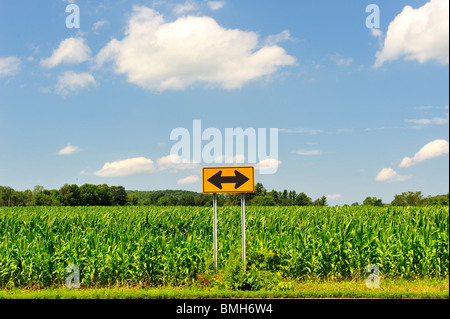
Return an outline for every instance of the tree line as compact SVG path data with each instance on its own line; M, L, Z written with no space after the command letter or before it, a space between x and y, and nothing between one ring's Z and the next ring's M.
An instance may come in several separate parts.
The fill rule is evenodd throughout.
M35 186L33 190L17 191L10 187L0 186L0 206L131 206L144 205L151 206L212 206L212 195L181 190L143 191L125 190L124 186L116 186L85 184L81 186L74 184L66 184L58 190L54 189L48 190L41 186ZM328 206L326 195L313 200L303 192L298 193L294 190L275 191L275 190L267 191L261 183L257 183L253 194L246 194L246 205L257 206ZM414 206L449 205L449 195L430 196L426 197L419 191L415 192L411 191L396 195L390 204L382 203L381 199L368 196L361 205L370 206ZM218 206L239 206L241 198L240 194L218 194ZM356 202L350 206L359 206L360 204Z

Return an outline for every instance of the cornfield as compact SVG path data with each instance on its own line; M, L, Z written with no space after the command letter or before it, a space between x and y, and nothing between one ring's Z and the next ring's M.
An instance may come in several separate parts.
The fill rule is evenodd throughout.
M64 270L72 263L79 267L81 284L85 287L119 284L176 285L191 282L200 274L213 270L213 247L212 208L172 207L18 207L14 208L0 208L0 287L45 287L63 285L68 274ZM378 264L381 275L389 277L418 278L449 277L449 207L387 207L381 208L360 206L352 207L246 207L247 266L257 270L281 273L283 277L298 280L309 278L336 279L364 278L368 264ZM228 264L233 252L241 250L240 207L220 207L218 211L218 250L219 272Z

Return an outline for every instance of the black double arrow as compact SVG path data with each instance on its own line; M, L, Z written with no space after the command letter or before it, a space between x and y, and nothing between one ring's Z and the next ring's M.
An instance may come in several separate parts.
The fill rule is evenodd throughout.
M237 189L244 184L250 179L244 175L237 170L235 170L235 176L222 176L222 171L217 172L217 173L208 179L208 183L209 182L215 186L220 189L222 189L222 184L229 183L235 183L235 189Z

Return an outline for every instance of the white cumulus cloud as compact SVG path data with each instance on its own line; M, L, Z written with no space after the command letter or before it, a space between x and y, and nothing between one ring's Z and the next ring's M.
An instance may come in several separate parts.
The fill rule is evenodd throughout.
M85 39L81 38L67 38L60 43L58 48L54 50L51 56L40 61L40 65L47 68L52 68L62 63L67 64L78 64L86 61L90 59L91 51L89 47L85 42Z
M76 73L72 71L67 71L58 77L58 81L55 87L56 92L60 94L65 94L76 91L80 89L86 88L90 86L96 86L97 83L94 77L90 74L86 72L82 73Z
M376 53L376 60L374 67L376 68L388 61L396 60L403 57L408 60L417 60L420 64L432 60L438 61L441 65L448 65L449 61L449 0L432 0L416 10L410 6L404 7L401 13L395 17L389 25L382 49Z
M199 164L182 160L177 154L159 157L155 162L149 158L139 157L105 163L101 169L93 173L95 176L110 177L126 176L141 173L154 173L168 170L173 173L182 170L198 169ZM82 172L82 174L89 174L86 172Z
M280 160L273 158L269 158L262 160L259 162L254 166L255 170L257 170L262 174L273 174L277 171L279 166L282 162Z
M67 145L65 147L58 151L58 154L61 155L70 155L80 151L81 149L80 150L79 146L73 146L69 143L67 143Z
M19 70L21 62L20 59L14 56L9 56L11 57L0 57L0 78L8 75L12 75L16 74Z
M326 198L329 200L334 200L339 199L343 196L340 194L330 194L326 195Z
M192 175L178 180L177 183L178 184L180 185L185 184L192 184L198 182L200 180L198 176L196 175Z
M184 14L185 12L194 11L198 9L198 8L197 4L193 1L192 0L188 0L183 3L184 4L179 4L175 5L174 10L173 8L174 13L179 14L177 15Z
M167 169L172 171L175 172L179 170L185 170L198 168L199 164L190 162L190 161L182 159L179 155L175 154L173 154L166 156L162 157L157 160L157 164L158 170L165 170Z
M210 10L215 11L222 9L225 5L225 1L208 1L208 5L210 9Z
M426 160L438 157L449 154L449 145L448 141L442 139L438 139L428 143L424 146L412 157L404 157L399 166L400 167L409 167L416 164Z
M133 175L134 174L151 172L155 171L155 166L153 161L144 157L137 157L128 159L105 163L102 168L94 173L94 175L102 177L116 177Z
M384 181L393 182L400 181L404 181L411 178L411 176L403 176L398 174L394 169L390 168L384 168L377 174L376 179L376 181Z
M125 37L121 40L113 39L100 51L96 58L99 66L108 61L112 61L116 73L126 75L128 81L147 89L161 92L165 90L182 90L189 86L199 83L229 89L240 88L247 83L271 74L283 66L296 65L296 59L286 53L284 49L277 45L261 46L256 33L237 29L227 29L222 27L212 18L205 16L200 17L190 16L181 17L173 22L166 22L161 14L145 6L134 6L132 14L125 32Z

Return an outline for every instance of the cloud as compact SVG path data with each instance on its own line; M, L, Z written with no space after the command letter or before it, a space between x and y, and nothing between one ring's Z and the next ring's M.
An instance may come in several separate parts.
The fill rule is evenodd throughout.
M177 154L161 157L155 162L149 158L139 157L105 163L101 169L93 173L95 176L110 177L126 176L135 174L148 172L151 173L155 173L160 171L169 170L174 173L180 170L198 169L199 164L182 160ZM83 171L82 174L89 174Z
M399 175L396 171L391 168L383 168L377 175L376 177L376 181L384 181L391 182L404 181L409 179L413 176L403 176Z
M105 163L102 168L94 173L94 175L102 177L116 177L134 175L134 174L152 172L156 170L155 166L153 161L144 157L137 157L128 159Z
M281 165L282 162L279 160L271 158L269 158L264 160L263 160L258 163L254 166L255 170L257 170L262 174L271 174L275 173L278 169L278 166Z
M353 58L346 58L341 55L337 53L329 59L333 60L337 66L345 66L347 67L351 65L353 61Z
M210 10L215 11L222 9L225 5L225 1L208 1L208 3L207 3L210 9Z
M439 125L448 124L449 122L449 118L447 113L447 117L436 117L429 119L424 118L418 119L406 119L405 122L410 123L426 125Z
M116 73L126 75L128 81L147 89L161 92L165 90L181 90L198 83L210 86L216 86L226 89L235 89L240 88L249 82L269 75L277 71L281 66L296 65L296 59L286 53L284 49L276 45L262 47L258 40L258 35L254 32L223 28L214 19L205 16L201 17L188 16L179 18L173 22L165 22L162 15L154 10L144 6L134 6L123 40L112 39L98 54L96 58L99 67L108 61L112 61Z
M172 154L167 156L159 158L157 161L157 164L158 170L164 170L169 169L175 172L179 170L185 170L198 168L199 164L190 162L191 161L183 160L179 155L175 154Z
M419 106L413 107L413 109L422 110L439 109L443 108L444 109L448 109L448 106L441 107L439 106L435 106L425 105L423 106Z
M182 4L178 4L173 8L174 13L178 14L178 15L182 14L186 12L193 11L197 10L198 8L197 4L193 1L187 0Z
M265 41L264 40L265 45L269 45L269 46L278 44L278 43L292 39L291 38L291 36L289 30L285 30L280 33L275 35L268 36Z
M95 32L96 31L103 26L109 22L106 20L99 20L101 21L97 21L96 24L95 22L92 28Z
M14 56L9 56L11 57L0 57L0 78L5 76L17 74L20 68L21 63L20 59Z
M69 143L67 143L67 145L65 147L58 151L58 154L61 155L70 155L80 151L81 149L77 146L73 146Z
M306 156L313 156L322 154L323 153L319 150L294 150L293 153L295 153L299 155Z
M48 68L52 68L62 63L69 64L78 64L86 61L90 59L91 51L89 47L85 42L85 39L81 38L68 38L60 42L58 49L54 50L50 57L45 59L41 59L40 64L43 67Z
M416 60L420 63L434 60L443 65L448 65L449 61L449 0L432 0L416 10L410 6L405 6L400 14L396 16L389 26L382 49L376 53L376 61L373 67L378 68L386 62L396 60L403 57L407 60Z
M371 35L377 38L379 38L383 36L383 32L380 30L375 28L371 28L370 31L371 31Z
M330 195L326 195L327 200L334 200L339 199L343 196L340 194L328 194Z
M442 156L449 153L449 145L448 141L441 139L437 139L427 144L420 149L412 158L408 157L403 158L399 166L400 167L409 167L416 164L426 160Z
M410 128L412 127L396 126L384 126L382 127L370 128L366 128L365 131L375 131L380 130L397 129L401 129Z
M55 87L56 92L60 94L66 94L70 92L73 92L80 89L86 88L90 86L96 86L97 82L91 74L87 73L76 73L72 71L67 71L58 77L58 81Z
M192 175L185 178L179 179L177 182L177 184L181 185L184 184L190 184L198 182L200 180L198 176L196 175Z

